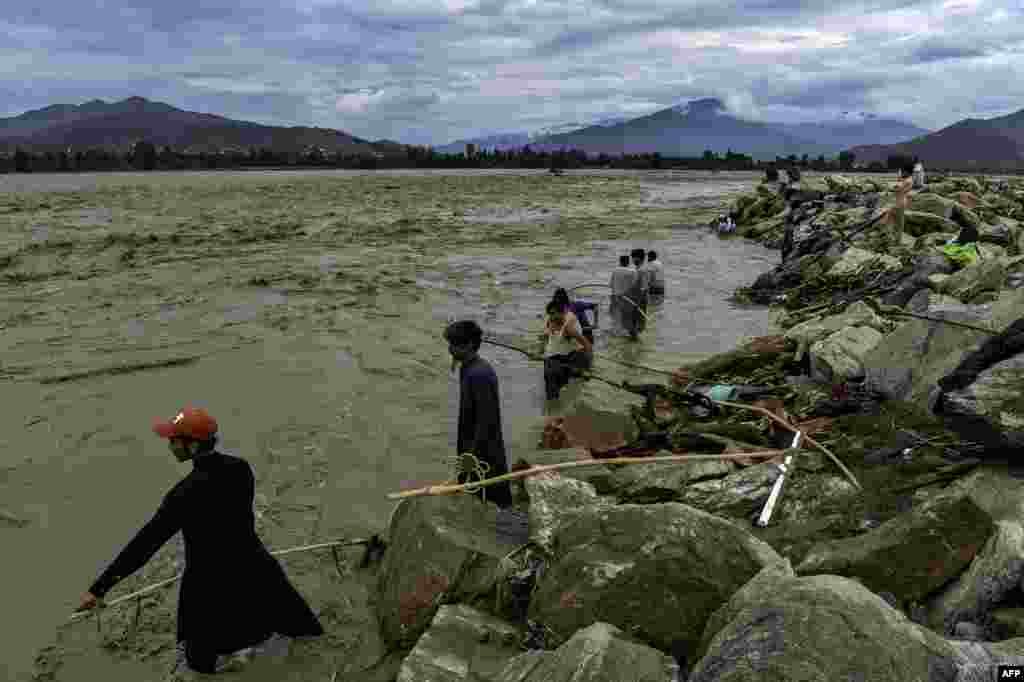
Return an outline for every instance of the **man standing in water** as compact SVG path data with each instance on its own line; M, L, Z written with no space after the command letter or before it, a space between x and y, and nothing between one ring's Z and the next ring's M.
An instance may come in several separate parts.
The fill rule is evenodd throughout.
M301 595L292 586L279 563L265 548L255 531L253 508L255 481L251 466L243 459L216 452L217 422L203 410L187 407L170 421L156 421L152 430L168 441L171 452L179 462L191 461L194 469L168 492L152 519L140 530L85 594L78 611L94 609L113 586L139 569L178 531L183 532L186 560L180 588L177 615L178 658L171 679L188 669L203 673L217 673L217 658L268 641L275 634L293 637L322 635L324 629Z
M499 392L497 376L490 364L478 355L482 341L483 331L475 321L467 320L454 322L448 326L444 334L454 361L460 364L460 395L458 425L457 450L458 455L470 453L489 467L486 473L487 478L503 475L509 472L502 432ZM507 480L478 490L476 494L504 508L512 505L511 485ZM460 484L470 482L468 472L462 471L457 479Z
M614 334L624 334L629 330L631 317L630 310L632 305L624 299L635 282L638 276L635 270L630 265L630 259L628 255L620 256L619 265L613 271L610 282L611 294L610 308L609 312L612 322L612 329Z
M664 301L665 291L664 268L655 251L651 250L646 253L648 261L646 266L650 274L649 293L652 304L659 304Z
M644 267L645 251L641 248L631 250L632 261L637 273L637 279L627 295L633 303L629 306L631 311L629 330L631 338L635 340L645 327L648 297L650 282L650 271Z

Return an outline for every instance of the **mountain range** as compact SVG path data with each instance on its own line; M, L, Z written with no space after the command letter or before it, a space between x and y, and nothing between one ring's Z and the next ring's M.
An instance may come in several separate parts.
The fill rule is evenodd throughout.
M750 121L732 114L720 99L705 98L678 105L613 125L590 126L579 130L540 138L536 144L545 148L574 147L593 153L619 154L628 153L659 153L665 156L697 157L707 149L721 154L730 149L762 161L790 155L831 156L852 146L868 143L895 143L928 133L925 129L903 122L866 115L827 122L790 124Z
M58 104L6 118L0 118L0 148L11 150L18 146L40 150L99 147L124 150L140 139L146 139L159 147L164 145L197 151L213 151L224 148L266 147L278 151L297 151L314 146L350 154L404 151L404 146L384 140L372 142L335 130L325 128L268 126L209 114L186 111L140 97L131 97L111 104L98 99L79 105Z
M1024 167L1024 109L1015 113L990 119L966 119L928 135L917 137L903 143L891 145L871 145L857 146L850 150L856 155L857 162L884 161L889 155L906 155L918 157L926 166L967 168L971 167L1017 169Z
M730 149L764 161L788 155L833 156L847 148L855 153L858 164L882 161L894 153L919 156L929 166L958 168L981 167L1024 168L1024 110L994 119L966 119L936 132L869 113L846 113L837 119L815 123L755 122L733 114L720 100L705 97L634 118L616 117L585 123L563 123L531 131L517 131L461 140L434 149L439 152L462 153L469 142L483 149L517 149L527 144L541 152L575 147L591 154L659 153L665 156L697 157L709 149L721 154ZM228 148L246 149L266 147L278 152L297 152L313 147L348 154L405 155L406 145L390 140L369 141L338 130L303 126L270 126L204 113L191 112L137 96L114 102L95 99L79 105L56 104L0 120L0 150L12 151L18 146L39 151L97 147L125 150L140 139L186 151L212 151Z

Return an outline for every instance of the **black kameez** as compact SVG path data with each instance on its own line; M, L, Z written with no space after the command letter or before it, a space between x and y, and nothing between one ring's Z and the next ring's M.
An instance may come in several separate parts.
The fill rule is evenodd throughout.
M492 477L509 473L501 426L500 405L497 376L490 364L478 356L460 367L460 396L457 447L458 454L471 453L490 466L486 477ZM511 488L509 482L503 482L479 489L486 492L486 498L501 507L506 507L512 504ZM459 482L468 482L464 474L459 477Z
M185 567L179 595L177 619L177 641L185 643L189 667L200 672L213 672L217 656L258 644L274 633L292 637L321 635L324 631L315 614L289 581L282 568L256 535L253 508L255 480L251 466L241 458L215 452L195 458L193 471L170 490L151 520L143 527L89 589L92 594L101 598L118 582L138 570L179 530L183 532L185 547Z

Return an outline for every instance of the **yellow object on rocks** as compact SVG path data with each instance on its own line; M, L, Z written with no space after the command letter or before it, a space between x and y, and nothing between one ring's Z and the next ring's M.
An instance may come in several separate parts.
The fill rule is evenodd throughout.
M963 266L973 265L977 260L979 255L976 243L972 242L964 245L949 243L940 248L945 256L958 265Z

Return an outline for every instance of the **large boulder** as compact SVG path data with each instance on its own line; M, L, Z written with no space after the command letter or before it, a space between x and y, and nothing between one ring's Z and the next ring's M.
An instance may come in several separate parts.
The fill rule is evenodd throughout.
M980 259L953 274L944 282L944 291L966 303L970 302L984 291L999 291L1006 279L1006 271L1004 263L998 258L992 257Z
M687 486L682 492L680 501L709 513L740 519L749 519L762 508L780 471L776 465L769 463L761 463L732 473L722 478L701 481Z
M929 212L920 212L913 210L906 210L904 216L904 229L907 234L916 237L938 233L948 233L957 234L960 228L958 224L952 220Z
M761 568L783 560L771 547L733 523L682 504L667 503L654 505L623 505L583 515L557 532L555 556L542 575L530 605L530 618L549 627L558 644L565 641L577 630L600 621L616 625L665 652L696 646L708 617Z
M999 637L1004 638L1024 638L1024 608L1000 608L991 612L992 627Z
M827 507L833 507L837 501L855 497L859 490L845 477L822 472L810 473L807 469L807 461L820 454L803 452L794 459L792 473L787 475L787 480L781 497L772 515L772 521L782 523L786 522L805 523L823 519L823 510Z
M977 622L982 619L1011 593L1019 588L1024 577L1024 528L1018 523L1002 521L996 524L996 530L973 560L967 570L939 593L930 598L927 605L927 617L929 625L938 631L952 636L957 621Z
M1024 285L1024 255L1009 257L1003 260L1007 275L1006 281L1004 287L1011 289L1017 289Z
M591 513L598 508L611 506L611 502L606 498L599 497L593 486L584 481L558 475L555 471L526 477L525 484L530 503L529 512L530 539L547 551L551 551L558 528L573 521L580 514Z
M1024 637L998 642L948 641L956 650L956 657L955 661L957 672L956 682L988 682L993 679L994 672L1002 665L1024 666Z
M640 504L682 500L686 487L696 482L723 477L733 472L737 466L730 460L722 459L695 460L690 461L627 465L615 471L612 476L617 488L616 491L619 501ZM655 456L672 455L670 451L659 451Z
M979 242L998 245L1007 248L1015 248L1020 228L1018 222L1009 218L1001 217L992 225L985 224L979 231Z
M926 213L938 216L947 220L952 220L953 208L954 201L933 193L929 192L911 195L909 210L921 213Z
M842 314L825 317L816 317L796 325L787 330L784 336L789 341L795 342L799 349L808 348L817 341L826 338L842 329L853 326L860 326L867 327L886 334L894 328L895 324L878 315L863 301L857 301L846 308Z
M966 493L940 496L859 536L821 543L812 548L796 569L800 575L833 574L856 578L874 592L889 592L905 603L919 601L960 573L971 561L993 532L992 518L974 503Z
M462 604L440 606L429 627L402 663L396 682L480 682L484 680L495 680L511 659L521 653L520 642L524 634L518 627Z
M615 626L600 622L577 631L570 639L553 651L532 651L524 653L509 661L496 682L620 682L624 680L639 682L676 682L680 668L673 658L634 639Z
M855 247L851 247L845 251L839 261L835 263L827 273L830 278L840 278L854 276L865 271L881 269L887 271L899 271L902 267L900 260L894 257L869 251Z
M729 207L729 213L734 216L737 223L739 223L739 218L748 207L760 198L757 194L745 194L736 198Z
M810 360L811 376L818 380L828 382L841 382L849 380L862 380L865 374L862 359L883 339L883 334L869 327L851 325L813 344L810 349Z
M457 600L470 603L487 600L491 603L501 577L499 561L528 541L525 527L515 532L499 532L506 524L502 521L507 512L469 495L413 497L401 501L393 513L389 529L389 546L378 575L376 609L382 639L392 649L411 647L429 625L441 603Z
M984 223L975 211L959 203L954 203L953 210L952 220L962 227L971 227L975 229L980 233L984 226Z
M892 332L864 358L867 381L872 389L879 391L888 399L913 401L926 401L939 380L956 367L964 356L991 335L982 332L933 321L912 318L903 323ZM1002 291L999 301L983 306L958 304L950 305L934 300L929 309L928 316L1002 330L1024 314L1024 289L1011 291Z
M738 228L737 233L744 237L755 239L761 239L777 232L782 232L785 227L785 218L780 216L775 216L760 221L744 227Z
M916 624L858 582L830 574L797 578L786 565L763 569L709 619L698 653L700 657L687 682L791 682L795 680L846 680L900 682L965 682L981 661L1006 663L1014 661L1015 652L1005 643L969 647L948 640Z
M859 193L864 190L858 183L841 175L833 175L825 175L823 180L831 192L839 194L848 193Z
M947 391L943 397L943 413L947 415L960 415L973 418L982 418L997 428L1011 430L1024 430L1024 401L1020 392L1024 384L1024 353L1019 353L988 368L979 373L972 383L962 389Z

